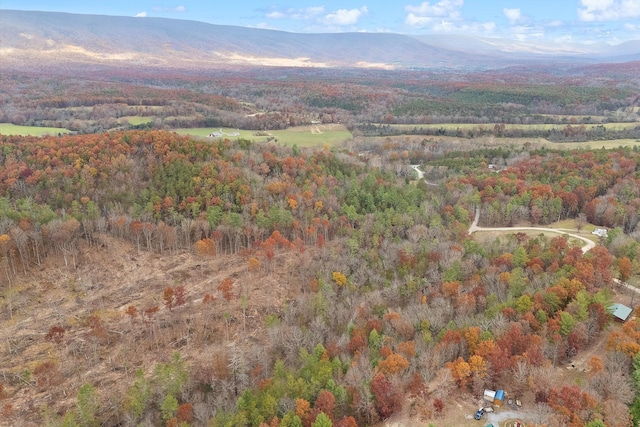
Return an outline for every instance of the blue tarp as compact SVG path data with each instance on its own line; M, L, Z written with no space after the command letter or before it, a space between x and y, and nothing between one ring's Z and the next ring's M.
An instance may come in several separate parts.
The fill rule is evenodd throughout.
M502 401L504 401L504 391L502 390L497 390L495 394L495 400Z

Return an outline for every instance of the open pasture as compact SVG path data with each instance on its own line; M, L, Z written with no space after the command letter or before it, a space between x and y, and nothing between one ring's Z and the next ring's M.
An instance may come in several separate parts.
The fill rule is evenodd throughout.
M582 149L586 150L599 149L616 149L620 147L632 147L636 146L640 147L640 139L625 139L605 140L578 142L551 142L546 139L529 137L511 138L509 137L499 138L492 135L486 136L478 136L473 138L446 136L402 135L386 137L368 137L369 141L378 140L381 144L388 139L401 145L405 144L409 141L417 143L425 139L431 143L436 144L440 142L459 145L461 150L466 150L478 148L497 147L511 148L524 147L530 147L531 149L544 148L555 150L571 150Z
M200 137L206 137L215 132L221 132L225 134L221 137L232 139L240 138L258 142L273 141L285 145L296 145L300 147L311 147L334 146L352 138L352 134L344 125L336 124L319 124L294 127L283 130L258 131L238 129L220 128L196 128L174 129L175 133Z
M394 129L411 131L410 130L423 128L432 130L443 129L446 131L454 131L459 130L463 131L476 130L482 130L489 131L494 128L495 123L480 123L476 124L470 123L443 123L441 124L395 124L389 125ZM505 124L505 130L542 131L546 131L554 129L561 130L569 125L574 126L580 126L580 124L562 123L564 124ZM611 122L613 123L584 124L587 131L600 126L604 126L608 130L616 131L617 130L623 130L638 127L640 123L634 122Z
M123 116L118 119L118 121L124 124L129 124L134 126L138 126L144 124L150 123L154 121L154 117L144 116Z
M52 127L48 127L26 126L16 125L9 123L0 123L0 134L9 135L32 136L56 135L59 133L69 133L68 129Z

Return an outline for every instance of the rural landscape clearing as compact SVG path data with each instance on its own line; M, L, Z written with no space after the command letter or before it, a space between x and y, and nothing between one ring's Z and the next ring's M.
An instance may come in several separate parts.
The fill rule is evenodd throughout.
M519 31L520 39L435 33L447 12L460 31L495 28L465 19L476 0L428 2L404 6L405 26L436 31L432 35L366 31L356 23L378 20L391 5L285 8L275 4L243 15L261 15L265 21L238 26L166 18L206 5L190 0L184 6L162 7L139 2L129 16L82 14L60 3L50 11L0 9L0 426L415 427L631 427L640 424L640 112L640 41L631 39L579 44L562 39L524 40L534 27L556 32L574 27L576 39L618 22L632 32L634 17L621 19L623 0L601 3L578 0L574 21L538 21L518 8L496 8L510 31ZM270 28L266 23L308 23L299 34Z

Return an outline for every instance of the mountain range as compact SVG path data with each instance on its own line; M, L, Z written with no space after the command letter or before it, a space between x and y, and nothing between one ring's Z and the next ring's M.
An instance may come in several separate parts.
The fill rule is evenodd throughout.
M0 10L0 61L5 64L28 65L59 63L104 63L125 65L197 68L221 68L245 66L352 67L387 69L410 68L438 69L443 68L485 69L532 63L581 63L624 62L640 60L640 40L630 41L619 45L595 44L548 43L450 35L425 35L419 36L385 33L331 33L321 34L295 33L233 26L215 25L201 22L159 18L145 18L8 10Z

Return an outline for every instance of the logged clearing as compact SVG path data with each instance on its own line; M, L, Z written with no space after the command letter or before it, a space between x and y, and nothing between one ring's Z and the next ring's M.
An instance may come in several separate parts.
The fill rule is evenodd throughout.
M265 339L265 316L279 313L287 302L299 294L301 285L285 272L299 259L289 254L276 255L277 267L271 271L249 272L246 260L238 256L199 257L187 251L160 254L137 250L135 245L101 234L96 245L90 246L83 242L75 261L68 259L67 266L61 256L49 256L41 266L15 278L9 286L2 288L0 307L5 314L0 321L0 374L9 396L3 403L11 404L23 426L31 426L45 404L63 413L75 406L75 395L82 384L91 383L100 388L108 388L121 397L132 382L134 373L139 368L148 371L178 350L187 364L206 364L208 358L230 345L241 347L245 341L259 342ZM164 306L163 293L166 287L185 286L187 303L169 310ZM59 371L44 379L34 373L45 362L58 363ZM232 300L224 299L216 288L226 278L233 279ZM52 326L61 326L67 331L60 343L44 338ZM144 310L159 307L152 320L141 316ZM91 315L99 318L103 326L92 328ZM129 307L136 307L138 315L133 318L126 312ZM216 297L212 303L203 303L203 297L208 294ZM123 403L113 402L115 410Z

